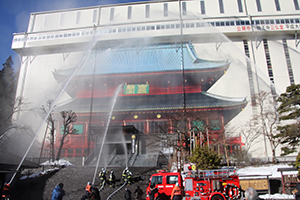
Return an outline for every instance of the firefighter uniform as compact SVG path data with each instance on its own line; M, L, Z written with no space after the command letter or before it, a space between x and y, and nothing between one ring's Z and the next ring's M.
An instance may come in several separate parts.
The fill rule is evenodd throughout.
M127 167L123 170L122 174L122 178L124 181L125 183L127 180L127 174L128 168Z
M85 189L85 195L82 196L81 200L84 200L89 198L91 194L92 186L91 182L88 182Z
M10 196L10 193L11 187L9 183L8 183L3 186L2 199L5 200L9 200Z
M109 180L108 178L109 182L110 187L114 188L115 186L115 176L113 171L112 170L109 176Z
M183 195L183 191L180 187L178 183L177 182L173 189L171 195L171 200L182 200Z
M132 174L128 169L126 175L126 180L128 184L132 184Z
M100 186L103 186L101 185L105 184L106 180L106 173L105 169L101 169L103 170L99 173L100 182Z

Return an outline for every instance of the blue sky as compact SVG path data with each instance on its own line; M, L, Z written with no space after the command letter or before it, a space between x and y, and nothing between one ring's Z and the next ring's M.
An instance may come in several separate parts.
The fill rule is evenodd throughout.
M18 54L11 50L11 45L13 37L13 33L21 33L26 31L29 21L30 13L36 12L40 12L44 11L65 9L91 6L100 5L121 3L141 1L142 0L0 0L0 60L1 64L0 69L2 69L2 65L10 55L13 57L14 65L15 68L19 68L20 64Z

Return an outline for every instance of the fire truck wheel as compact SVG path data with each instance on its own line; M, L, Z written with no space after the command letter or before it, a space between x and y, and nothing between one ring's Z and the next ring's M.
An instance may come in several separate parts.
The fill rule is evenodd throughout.
M224 197L218 194L217 194L213 196L212 196L211 200L225 200Z

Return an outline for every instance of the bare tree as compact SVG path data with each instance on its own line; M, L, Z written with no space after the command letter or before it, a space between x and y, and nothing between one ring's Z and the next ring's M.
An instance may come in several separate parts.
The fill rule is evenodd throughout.
M259 110L259 113L254 115L252 119L252 123L257 126L256 127L256 131L268 139L271 148L272 154L272 160L275 164L276 158L276 148L280 145L281 139L281 138L275 136L279 133L277 129L278 125L278 114L276 110L276 101L275 103L273 97L270 92L267 92L263 91L259 93L255 95L254 94L255 103L256 104L252 106L257 106Z
M2 106L0 109L0 114L1 112L0 119L0 138L2 138L9 130L14 129L24 129L25 127L19 124L14 123L12 119L15 114L20 113L27 109L27 107L28 103L25 102L23 98L19 97L12 101L8 102L6 102L6 105L2 105ZM6 106L10 107L8 108L10 109L6 109Z
M48 100L46 103L46 107L44 106L41 107L42 111L46 114L48 114L47 123L46 131L45 132L45 137L49 129L49 135L48 139L50 144L50 150L51 160L54 161L55 157L55 124L55 120L53 116L53 111L49 110L52 108L53 104L53 100ZM44 142L43 142L41 150L41 155L43 151L43 148ZM44 140L45 142L45 138L44 136Z
M244 126L240 128L239 132L244 140L244 144L245 144L243 148L244 150L247 154L251 154L251 153L256 150L250 150L253 146L253 145L257 140L262 133L261 132L261 127L257 126L258 125L253 123L255 122L253 120L249 120Z
M164 123L160 122L155 124L158 128L157 133L151 133L148 135L156 141L160 141L160 144L156 143L157 147L162 147L160 145L173 150L173 156L177 156L177 159L174 158L172 159L169 156L169 160L177 160L179 162L178 156L180 155L180 161L186 161L187 157L191 157L194 149L199 145L202 147L210 145L213 141L211 141L214 130L213 125L209 123L211 116L197 113L189 112L179 112L177 113L172 113L172 115L164 116L166 120ZM156 145L152 143L151 145Z
M60 143L57 154L56 159L57 160L61 159L60 158L61 151L64 144L64 141L66 137L70 134L73 134L77 133L77 130L73 128L73 122L76 122L77 118L77 116L75 112L71 112L73 111L71 110L67 111L61 111L60 114L63 119L63 126L62 135L60 139Z

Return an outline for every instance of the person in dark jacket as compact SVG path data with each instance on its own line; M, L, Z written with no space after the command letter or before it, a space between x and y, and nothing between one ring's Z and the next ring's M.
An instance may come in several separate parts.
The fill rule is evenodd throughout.
M300 200L300 174L299 176L298 174L297 179L296 189L291 192L295 195L295 199L297 200Z
M140 186L136 186L136 190L134 191L135 197L136 200L141 200L143 195L143 192L140 188Z
M52 196L51 200L62 200L64 195L65 195L65 191L63 189L63 185L64 187L63 183L60 183L53 189Z
M101 200L100 194L98 188L94 187L92 187L92 191L90 195L91 200L92 199Z
M150 185L150 191L148 191L148 194L150 198L150 200L154 200L155 198L155 194L157 193L159 189L154 187L156 186L154 185Z
M127 188L125 188L125 192L124 196L125 200L132 200L131 195L131 191Z

